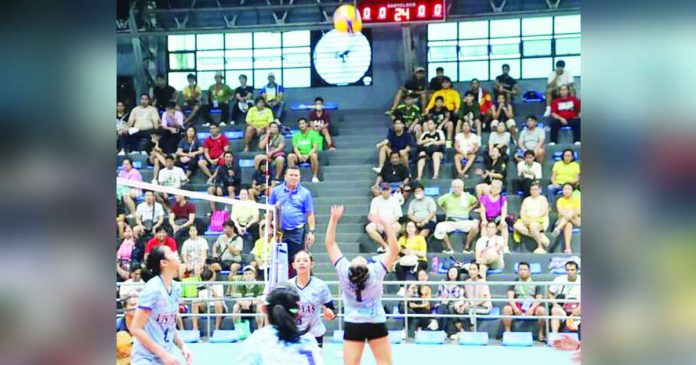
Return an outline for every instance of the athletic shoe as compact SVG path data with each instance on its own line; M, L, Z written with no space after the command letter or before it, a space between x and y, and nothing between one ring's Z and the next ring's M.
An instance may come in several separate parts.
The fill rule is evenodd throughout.
M543 116L546 117L550 116L551 112L551 107L549 106L547 106L545 110L545 114L544 112Z
M471 254L472 252L472 251L465 249L461 252L464 254Z
M554 146L557 144L555 142L551 142L550 141L549 146Z
M219 127L224 127L228 124L224 122L220 122L219 125Z
M532 252L535 254L544 254L548 252L542 248L540 247L536 249Z
M379 253L385 253L386 251L387 250L383 247L378 247L380 248L377 248L376 252Z
M455 341L459 339L459 333L454 333L456 334L452 334L450 337L451 340L455 340Z
M442 251L442 253L447 254L454 254L454 251L451 249L446 249Z
M204 123L203 122L202 127L210 127L211 124L209 123Z
M140 151L140 155L146 156L149 154L145 151Z
M403 297L405 294L405 288L403 287L402 286L396 294L396 296Z
M125 156L125 152L124 150L120 150L117 154L117 156Z
M313 183L317 183L320 182L320 181L318 177L313 177L312 180Z
M372 169L375 173L379 174L381 171L382 170L378 167L373 167Z
M432 319L429 324L427 328L431 329L432 331L436 331L439 327L437 320L433 319Z
M581 145L581 142L579 141L575 142L574 141L574 145Z

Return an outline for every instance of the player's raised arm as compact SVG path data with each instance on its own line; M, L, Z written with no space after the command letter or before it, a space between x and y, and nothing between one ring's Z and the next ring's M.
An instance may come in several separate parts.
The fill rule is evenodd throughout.
M395 222L389 222L384 220L381 216L374 214L368 216L368 218L371 222L376 224L376 225L384 227L384 231L386 235L388 244L387 249L382 260L386 268L391 268L395 261L398 256L399 251L399 247L396 235L396 232L393 231L392 224Z
M330 219L328 224L327 229L325 240L325 244L329 258L332 264L335 264L338 259L342 257L342 253L335 240L336 233L336 229L338 222L341 218L345 208L341 205L332 205L331 210Z

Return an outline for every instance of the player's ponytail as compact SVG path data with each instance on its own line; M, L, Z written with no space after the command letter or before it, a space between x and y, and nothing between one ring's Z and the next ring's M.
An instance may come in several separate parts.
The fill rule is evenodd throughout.
M295 289L285 284L281 284L268 294L266 301L266 306L270 323L278 332L279 339L285 342L295 343L299 342L300 338L306 331L300 331L297 325L297 318L299 311L299 304L300 299L299 295Z
M142 275L145 282L152 278L157 276L161 274L161 269L160 264L161 260L165 260L165 253L164 246L160 245L152 249L146 261L146 265L143 271Z
M356 286L356 299L358 302L362 302L362 298L361 293L365 288L365 283L369 276L369 271L366 265L359 265L357 266L351 266L349 269L349 280L352 284Z

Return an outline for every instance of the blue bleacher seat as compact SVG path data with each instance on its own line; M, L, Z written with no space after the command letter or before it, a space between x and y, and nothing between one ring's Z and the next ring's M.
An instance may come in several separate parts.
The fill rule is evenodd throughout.
M209 342L214 343L229 343L236 342L240 339L238 333L234 330L215 330L209 340Z
M297 164L298 167L303 168L310 168L311 166L312 165L308 162L304 162Z
M488 269L486 273L487 273L487 275L499 274L502 273L502 269Z
M142 162L140 161L133 161L133 167L137 169L143 168L142 167Z
M505 346L533 346L533 340L532 333L528 332L504 332L503 337L502 344Z
M240 168L250 167L253 168L254 166L254 159L241 159L240 158L239 163Z
M403 333L400 329L395 331L388 331L388 336L390 343L394 344L398 344L402 342L403 340Z
M283 133L284 137L288 138L292 138L292 137L295 133L299 132L299 129L293 128L286 132L284 131Z
M562 160L563 151L557 151L553 153L553 161L558 161ZM579 159L579 155L577 151L574 151L574 157L577 162Z
M501 311L499 307L492 307L490 313L489 311L489 315L500 315ZM498 319L499 318L481 318L477 320L484 321L494 321Z
M200 331L196 330L197 331L191 330L181 330L183 331L178 331L181 336L183 341L187 343L195 343L200 341Z
M541 264L539 263L530 263L530 270L532 274L538 274L542 273ZM514 267L514 272L516 273L520 272L518 270L519 262L515 262Z
M489 341L489 336L488 332L459 332L459 345L466 345L483 346L488 345Z
M221 109L219 108L211 108L210 110L210 114L221 114Z
M200 140L204 140L210 136L212 134L209 132L197 132L197 138Z
M430 196L439 196L440 194L440 188L437 186L432 186L430 187L425 187L424 192L425 195Z
M415 344L442 344L446 342L447 334L443 331L418 331L415 335Z
M547 344L548 346L552 346L553 341L557 338L559 338L565 335L570 337L577 341L578 339L579 341L579 337L577 333L548 333L547 340Z
M291 104L290 109L290 110L297 111L310 110L314 105L313 101L312 103L295 103ZM324 102L324 109L327 110L338 110L338 104L334 102Z
M243 137L244 131L240 130L235 130L231 131L228 131L224 133L225 137L226 137L231 140L242 139Z
M344 332L343 330L335 330L333 333L331 340L334 343L341 343L343 342L343 338Z
M530 90L526 92L523 95L522 99L524 103L540 103L545 101L545 95L541 91L535 90Z

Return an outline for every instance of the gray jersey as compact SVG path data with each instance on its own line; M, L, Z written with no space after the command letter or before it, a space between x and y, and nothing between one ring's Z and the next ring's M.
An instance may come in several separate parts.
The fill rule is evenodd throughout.
M300 313L298 317L298 324L301 330L309 329L308 333L312 334L315 337L322 337L327 330L321 318L323 305L332 301L332 296L327 284L322 280L315 277L311 277L307 285L302 289L297 282L297 276L288 281L295 286L300 296Z

